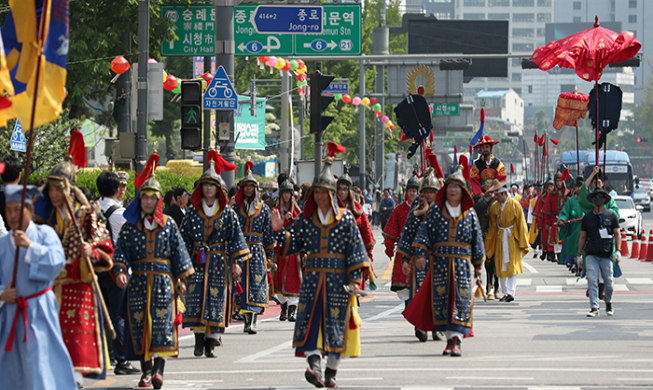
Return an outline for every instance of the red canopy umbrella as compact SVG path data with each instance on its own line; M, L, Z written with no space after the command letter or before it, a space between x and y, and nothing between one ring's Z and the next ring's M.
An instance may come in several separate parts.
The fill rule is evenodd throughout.
M556 66L575 69L577 75L586 81L595 81L595 89L597 96L597 116L598 114L598 81L601 77L604 69L608 64L625 61L635 56L641 48L641 43L635 39L633 32L625 32L617 33L611 30L601 27L596 16L594 26L586 30L571 35L560 40L551 42L536 49L532 56L533 60L541 70L546 71ZM596 164L599 165L598 147L599 127L599 122L597 119L596 140Z

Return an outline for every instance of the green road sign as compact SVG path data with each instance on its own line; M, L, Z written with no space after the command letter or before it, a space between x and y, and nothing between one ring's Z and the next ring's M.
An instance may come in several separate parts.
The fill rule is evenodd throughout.
M314 55L357 55L362 53L361 10L360 5L324 5L323 6L324 34L259 34L254 26L250 21L256 10L257 6L235 6L234 25L236 56L299 55L307 56Z
M460 116L460 108L458 103L437 103L433 105L433 117L446 116Z
M248 6L238 6L234 8L234 31L236 51L236 56L252 56L283 55L293 55L293 35L283 34L259 34L254 26L251 22L251 18L255 13L258 6Z
M176 25L173 28L176 36L173 41L163 41L161 44L161 56L211 56L215 55L215 8L212 6L192 6L192 8L188 8L184 6L162 6L162 16L171 20Z
M443 147L450 147L452 146L452 142L450 141L443 141Z

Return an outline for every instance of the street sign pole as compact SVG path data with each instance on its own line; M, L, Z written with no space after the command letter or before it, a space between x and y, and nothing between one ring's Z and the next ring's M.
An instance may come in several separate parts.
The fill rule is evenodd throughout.
M366 180L366 142L365 109L360 107L359 120L359 145L360 153L359 157L360 163L359 162L360 170L360 188L365 190ZM360 85L360 92L361 96L365 95L366 84L365 77L365 68L363 65L362 61L359 61ZM372 194L374 197L374 193L372 190Z
M139 65L138 70L138 79L137 88L138 92L137 113L136 151L135 162L135 168L138 173L143 172L147 158L148 102L148 70L149 48L149 0L139 0L139 24L138 29L139 35L138 50L139 48L138 61Z
M215 26L215 39L216 69L222 64L228 77L234 82L234 56L235 52L234 29L234 8L238 0L214 0L216 21ZM221 124L225 124L229 129L229 139L225 148L221 152L226 161L235 165L235 153L234 110L218 110L216 113L216 128L220 129ZM228 189L232 187L235 183L235 171L223 171L222 176Z
M210 147L211 133L211 110L207 109L204 109L203 138L203 147L202 145L203 153L203 160L204 170L208 169L208 151ZM210 72L211 68L212 61L212 57L208 56L204 56L204 67L205 73Z
M279 146L280 152L280 173L287 170L290 174L290 168L289 164L290 160L290 143L291 131L289 124L289 106L288 95L290 92L290 76L289 72L283 72L282 76L281 85L281 141Z

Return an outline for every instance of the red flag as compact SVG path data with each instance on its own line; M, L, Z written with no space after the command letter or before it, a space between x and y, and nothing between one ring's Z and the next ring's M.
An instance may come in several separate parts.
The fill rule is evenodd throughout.
M561 172L560 177L561 180L564 181L568 179L570 174L569 170L568 168Z
M512 163L510 163L511 174L514 174L515 172L515 171L514 167Z
M553 144L558 145L559 143L559 141L555 139L551 138L550 139L550 140Z

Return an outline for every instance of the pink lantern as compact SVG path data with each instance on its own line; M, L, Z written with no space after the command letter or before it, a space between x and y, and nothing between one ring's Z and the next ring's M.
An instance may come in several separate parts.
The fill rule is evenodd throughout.
M390 120L388 116L384 115L381 119L382 123L388 123L389 121Z
M278 61L277 57L272 56L271 55L266 63L269 67L274 67L278 62Z
M359 106L361 103L361 98L357 96L355 96L352 101L352 104L355 106Z

